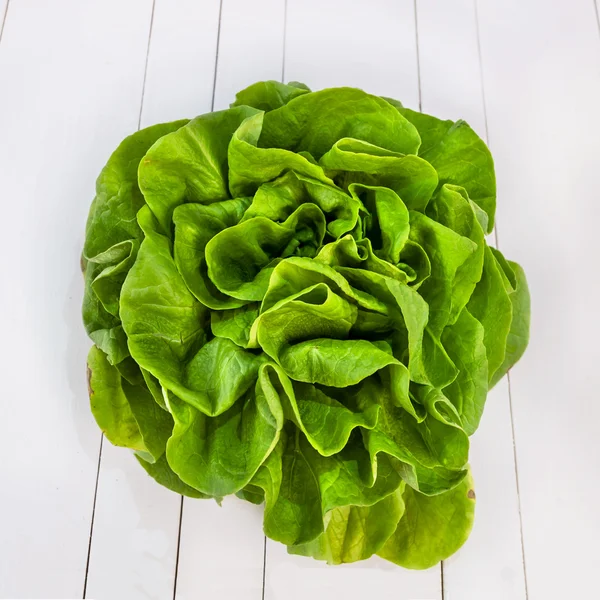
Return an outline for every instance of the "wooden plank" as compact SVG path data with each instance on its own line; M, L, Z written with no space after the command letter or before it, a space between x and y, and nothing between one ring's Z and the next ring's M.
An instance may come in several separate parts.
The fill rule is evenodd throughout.
M90 414L85 381L85 358L89 345L81 324L80 309L83 287L79 264L85 221L94 190L94 180L112 149L137 123L151 5L148 0L98 2L21 0L11 2L0 49L0 129L3 138L0 147L0 189L6 226L0 240L0 254L11 259L3 262L3 280L8 283L1 300L2 327L3 401L0 405L0 451L4 457L0 469L3 489L0 516L0 597L81 598L84 581L99 450L100 434Z
M471 440L470 463L474 475L477 500L475 524L469 540L456 554L443 563L445 598L465 600L507 600L526 600L526 588L520 532L519 503L516 483L511 422L507 380L503 380L489 393L483 418L480 427Z
M296 80L304 82L312 89L340 86L360 87L371 93L385 95L399 99L408 107L417 108L419 100L414 7L413 0L359 0L351 2L344 0L288 0L287 17L286 50L284 77L285 81Z
M281 80L283 63L284 24L285 0L262 0L250 2L246 0L223 0L217 75L215 94L215 110L226 109L235 98L236 93L254 82L264 80Z
M162 600L173 596L180 510L180 497L155 483L138 464L133 455L121 448L114 447L105 439L103 445L101 467L96 506L86 597L98 600L110 600L117 598Z
M334 566L303 557L288 555L285 546L267 539L265 574L265 600L327 600L340 597L350 600L362 600L366 598L375 598L379 600L437 600L442 599L440 569L436 567L425 571L408 571L376 557L358 563Z
M226 498L221 509L213 502L184 500L176 596L178 600L185 600L197 597L199 588L211 596L227 599L245 598L259 600L262 596L264 545L262 526L263 507L253 507L234 498ZM259 0L250 4L239 0L223 0L221 15L215 95L215 110L226 108L233 100L237 91L258 80L267 79L280 79L283 55L283 0Z
M87 589L87 597L99 600L123 597L133 600L137 598L170 598L173 594L179 538L181 497L157 485L139 466L128 451L114 448L104 440L97 496ZM147 69L142 62L140 73L146 75L142 109L142 88L134 103L140 115L141 127L210 111L211 106L218 25L219 0L206 0L201 2L157 0L154 9L151 40L148 46L149 22L144 49L148 48Z
M600 334L600 322L597 317L600 294L597 260L597 225L600 214L597 199L597 174L600 151L600 43L593 3L583 0L563 3L538 0L479 0L479 19L489 134L496 162L500 198L498 221L499 244L509 257L521 263L527 273L532 297L531 344L523 360L510 374L529 599L587 598L597 595L598 542L600 523L597 506L600 447L597 426L600 416L596 382L597 354L595 343Z
M417 108L419 103L414 4L410 0L396 1L381 0L348 3L342 0L323 2L315 0L288 0L284 79L302 81L314 89L343 85L361 87L367 91L400 99L407 106ZM441 600L441 575L439 567L420 572L401 569L377 558L360 563L332 568L307 558L288 555L283 545L267 540L265 575L265 600L326 599L339 596L349 600L373 597L383 600Z
M440 118L456 120L465 119L483 139L486 135L485 112L482 91L481 72L478 51L478 37L475 6L473 0L452 0L441 5L433 0L417 0L417 12L420 82L422 110Z
M507 381L503 381L490 393L480 428L471 441L470 461L475 479L478 502L474 529L466 545L454 556L444 563L444 591L446 597L467 600L483 598L490 600L520 600L526 597L520 530L519 502L517 493L510 407ZM464 119L485 139L487 130L479 59L476 11L472 0L455 0L442 6L433 0L418 0L417 9L422 110L441 118ZM497 201L501 204L504 200L502 193Z
M152 39L149 53L142 121L143 126L185 118L192 118L211 110L212 102L220 0L156 0Z
M263 506L256 506L232 497L226 497L220 508L214 501L184 500L176 600L196 600L201 593L204 597L226 600L262 600L264 541L262 529Z

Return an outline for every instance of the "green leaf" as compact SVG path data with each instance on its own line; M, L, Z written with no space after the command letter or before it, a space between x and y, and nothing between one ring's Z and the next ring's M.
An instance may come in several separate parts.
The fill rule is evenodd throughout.
M351 184L350 191L352 195L360 197L370 214L365 231L376 255L395 265L400 262L400 255L409 237L409 213L405 204L395 192L384 187L376 187L357 184Z
M407 484L427 495L438 494L453 488L464 478L469 446L468 438L460 427L430 413L422 420L417 419L403 408L395 404L387 388L377 378L370 378L365 383L358 398L359 406L375 401L381 405L377 426L371 430L363 430L364 445L370 453L374 469L378 457L382 452L402 463L397 465L400 474ZM441 395L433 387L426 390L434 393L433 402Z
M223 230L209 241L205 250L209 277L221 292L244 301L261 301L265 295L272 270L280 258L295 254L299 255L314 256L322 243L325 232L325 219L321 210L312 203L301 204L281 225L263 217L256 217Z
M252 483L264 490L266 503L265 512L265 533L271 538L291 546L306 543L317 538L324 530L324 516L333 509L349 505L370 506L395 492L402 482L389 463L383 460L376 481L372 477L368 455L359 443L351 442L341 452L330 457L324 457L314 450L305 438L297 431L283 435L277 447L258 472Z
M124 283L121 296L121 316L131 354L138 364L153 375L164 385L180 396L193 399L197 394L185 384L186 367L206 341L205 325L208 319L207 309L189 292L175 265L170 249L170 241L164 236L149 230L141 245L136 262ZM149 212L146 207L146 218Z
M350 196L341 189L312 178L290 171L274 181L265 183L258 188L250 206L244 215L244 220L259 216L265 217L273 221L281 222L286 220L301 204L308 202L316 204L326 216L328 233L334 238L338 238L345 233L350 231L356 226L360 205L360 201Z
M109 363L114 365L125 359L129 354L126 336L120 323L119 318L107 311L92 288L92 284L97 275L101 272L102 266L88 261L85 268L85 286L82 310L83 321L87 333L97 347L103 351L107 356Z
M517 263L509 262L508 264L514 274L516 285L514 291L510 295L513 318L507 340L504 362L495 373L490 383L490 387L494 386L522 356L526 349L529 341L530 319L530 298L529 291L525 275L523 270ZM496 256L497 251L493 252Z
M360 90L351 88L336 88L300 95L278 109L265 114L260 146L264 148L283 148L294 152L307 151L318 159L330 149L341 138L350 137L370 143L392 151L408 154L416 154L420 144L420 138L415 127L394 108L385 101Z
M440 190L430 207L429 213L436 221L460 235L472 241L475 247L472 253L457 267L452 284L450 324L455 322L468 302L477 284L481 279L484 260L485 247L484 234L477 216L477 208L469 199L464 189L446 184Z
M116 368L109 363L104 353L93 345L88 355L88 384L91 409L98 425L110 442L115 445L127 447L136 450L146 450L139 427L122 386L122 379Z
M167 441L173 431L173 419L154 400L136 364L132 361L126 370L129 371L126 379L122 368L126 361L119 364L118 368L111 365L102 351L93 346L88 356L88 371L91 408L97 422L109 441L115 445L127 447L144 454L148 462L155 462L164 454ZM132 378L131 373L138 376Z
M264 113L259 113L246 119L234 134L228 149L229 177L229 188L233 197L253 195L261 184L274 180L291 169L301 175L310 177L328 185L334 185L333 181L325 175L322 168L303 155L277 148L270 148L258 147L258 142L263 127ZM266 115L272 114L278 111L274 111Z
M146 453L149 455L148 462L156 461L164 454L167 442L172 433L174 424L171 415L162 409L155 401L145 384L133 385L122 379L122 387L130 406L131 410L139 429Z
M152 463L145 460L139 456L136 456L137 460L147 473L160 484L172 491L185 496L193 498L205 499L209 497L183 482L173 471L167 461L166 455L163 454L156 462Z
M207 205L195 204L185 204L177 207L173 213L173 221L175 225L174 256L177 267L187 287L198 300L208 308L217 309L237 308L243 305L244 301L230 297L220 291L209 277L206 256L206 246L215 235L224 230L237 224L241 218L249 204L249 199L239 198Z
M315 260L298 257L294 257L281 261L272 272L267 292L261 305L261 312L265 313L275 306L278 302L288 300L293 296L305 291L314 286L318 286L317 291L310 293L316 295L312 300L310 294L305 298L305 302L319 304L324 300L323 291L326 287L337 295L360 308L371 311L387 314L387 308L384 303L378 300L370 294L353 288L344 276L335 269L325 264L325 259L322 255Z
M332 148L322 156L319 162L330 176L343 187L347 188L354 182L377 186L384 186L397 193L410 210L424 210L438 184L438 177L436 171L427 161L412 154L404 154L385 149L363 141L349 138L343 138L334 144Z
M258 82L237 93L235 102L231 106L231 107L245 105L250 106L265 112L276 109L286 104L291 100L296 97L309 92L308 88L303 88L291 84L286 85L277 81L265 81L263 82Z
M488 388L488 363L485 342L485 330L479 321L470 314L468 310L464 309L456 322L445 329L442 336L442 341L445 348L458 371L456 379L444 390L444 394L453 404L460 416L462 426L468 435L472 435L477 428L483 412Z
M234 133L246 118L256 114L257 110L246 106L241 106L227 110L211 113L198 117L179 129L160 138L145 155L139 167L139 184L146 202L156 217L163 234L170 236L172 228L171 221L174 209L181 204L188 202L208 204L229 198L227 160L229 143Z
M300 434L296 429L296 433L283 439L281 448L275 456L279 460L272 468L277 474L279 486L271 488L265 486L266 505L265 510L264 530L267 536L288 545L302 544L314 539L323 532L323 515L319 483L300 445ZM261 479L255 481L255 485L264 485Z
M418 155L431 164L437 172L440 186L447 183L463 187L467 192L469 197L487 213L489 219L487 233L493 230L496 205L496 186L493 160L487 146L468 124L461 120L455 122L443 120L405 108L398 108L399 112L417 128L422 141Z
M260 369L256 385L226 411L215 417L210 417L172 395L168 394L168 407L176 423L173 433L167 444L167 458L172 468L185 483L208 495L218 497L237 492L247 485L276 445L283 425L283 416L277 391L270 379L266 365Z
M226 310L215 311L211 313L211 329L214 336L229 339L239 346L246 348L250 346L251 330L252 326L259 313L259 303L251 303L238 308Z
M428 326L433 336L438 338L446 325L452 321L458 308L466 305L465 291L459 284L460 278L465 276L459 270L478 250L478 245L468 238L432 219L417 212L411 211L410 216L411 229L410 233L411 239L417 243L425 250L431 261L431 274L418 290L429 306L429 317Z
M502 273L502 268L497 261L491 248L485 248L482 276L475 288L467 306L470 313L482 324L483 332L483 342L485 347L488 364L488 381L492 380L495 374L504 361L507 337L509 333L512 320L512 306L510 298L511 287L507 290Z
M144 204L144 199L138 184L138 165L151 146L166 135L176 131L187 124L187 119L174 122L156 125L139 131L126 138L112 155L96 182L96 196L91 206L86 228L86 238L83 255L87 259L97 256L115 245L128 240L140 240L141 231L136 220L136 214Z
M372 429L377 423L379 408L375 403L361 410L355 412L335 398L335 392L328 394L326 389L320 389L310 384L295 381L285 397L284 412L289 420L293 421L303 432L313 447L317 449L322 456L330 456L342 450L346 445L353 430L358 427ZM350 390L346 388L345 394L351 394Z
M427 497L407 486L402 494L405 505L404 515L400 520L396 530L377 554L381 557L405 568L418 569L426 569L447 558L459 549L467 539L473 524L475 499L472 479L469 474L456 488L441 495Z
M329 513L325 532L313 541L302 545L288 547L288 553L297 555L310 556L318 560L324 560L331 564L350 563L366 559L378 552L383 545L395 530L404 510L404 504L401 494L391 494L372 506L346 506L334 509Z

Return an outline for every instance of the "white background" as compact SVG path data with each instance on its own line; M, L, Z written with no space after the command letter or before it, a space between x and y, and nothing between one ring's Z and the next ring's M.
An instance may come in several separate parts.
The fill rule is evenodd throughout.
M349 600L552 600L597 598L600 561L600 397L598 384L600 367L600 24L593 0L283 0L0 0L0 333L0 597L124 599ZM127 452L105 444L89 412L84 367L88 344L79 318L83 286L78 260L96 175L121 139L138 127L227 107L237 90L259 79L302 80L314 89L345 84L400 99L407 106L447 118L464 118L489 142L496 161L499 194L497 236L500 249L525 267L532 293L532 338L526 357L490 395L481 427L474 437L471 454L478 499L475 529L463 550L442 565L424 572L408 572L377 560L332 569L307 559L287 556L284 547L263 540L260 508L227 499L222 508L205 501L184 500L152 483Z

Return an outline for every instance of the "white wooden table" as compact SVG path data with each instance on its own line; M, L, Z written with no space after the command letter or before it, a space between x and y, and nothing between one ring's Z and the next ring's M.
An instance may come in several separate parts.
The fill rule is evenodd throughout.
M0 265L0 376L0 598L176 599L355 600L585 600L599 597L600 540L600 395L598 382L600 367L600 24L593 0L165 0L0 0ZM496 161L499 195L497 236L501 249L525 267L532 293L532 340L525 358L491 394L471 451L478 498L476 526L465 548L441 566L422 572L405 571L376 560L336 569L286 554L285 548L263 539L260 508L227 499L222 506L181 498L153 484L128 453L105 444L89 412L84 372L88 343L79 320L82 286L78 260L95 178L118 141L138 127L227 107L237 90L259 79L304 81L314 89L346 84L402 100L407 105L442 117L466 119L489 142Z

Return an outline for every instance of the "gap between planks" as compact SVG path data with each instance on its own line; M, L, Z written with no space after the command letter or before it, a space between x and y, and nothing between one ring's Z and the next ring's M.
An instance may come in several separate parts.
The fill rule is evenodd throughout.
M2 20L0 26L0 42L1 44L7 18L10 1L11 0L7 0L7 1L2 18Z
M82 597L85 600L87 592L88 579L94 528L94 523L97 499L99 480L102 458L102 452L104 437L102 433L100 441L97 469L91 516L89 540L87 553L86 564ZM137 130L140 130L144 103L144 98L152 33L153 28L156 0L152 0L152 4L144 68L139 114ZM0 42L2 34L4 23L8 9L9 0L8 0L1 31L0 29ZM178 537L177 552L177 560L179 555L179 539ZM179 533L181 529L181 520L179 526ZM174 587L176 587L176 576L175 583Z
M92 542L94 528L94 524L98 487L103 443L104 439L104 434L101 432L98 456L97 469L94 492L89 536L84 581L82 596L83 600L86 598L90 561Z
M218 72L219 48L220 44L222 19L223 0L219 0L219 8L217 30L217 35L215 49L215 56L213 80L213 87L211 101L211 111L214 111ZM177 583L179 571L179 565L183 514L185 497L181 495L176 551L176 559L174 575L173 590L173 600L176 600L177 594ZM152 27L151 25L148 43L148 56L150 47L152 34ZM264 597L264 562L263 564L263 599ZM147 72L148 57L147 55L146 64L146 70ZM144 77L144 86L145 88L146 71ZM140 109L140 124L142 113ZM154 4L157 1L153 0Z
M519 523L519 530L525 594L525 600L529 598L525 549L519 479L518 458L516 443L512 397L510 370L507 374L507 383L509 407L513 453L514 471L517 499ZM476 31L476 36L481 89L481 98L484 118L486 142L489 147L491 146L488 123L487 106L485 90L484 68L481 47L481 39L478 6L478 0L473 0ZM494 239L497 247L500 248L497 222L494 227Z

